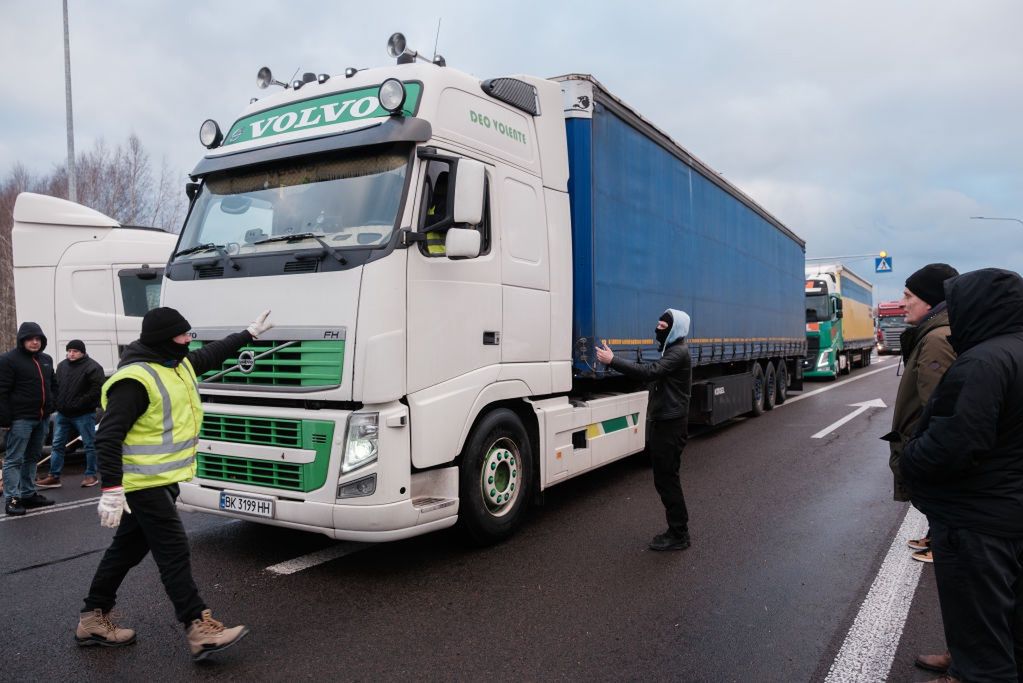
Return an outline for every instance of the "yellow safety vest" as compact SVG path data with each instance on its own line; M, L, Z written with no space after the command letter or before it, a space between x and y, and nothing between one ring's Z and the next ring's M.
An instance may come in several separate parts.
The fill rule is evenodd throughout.
M427 252L432 255L444 255L446 252L446 231L427 231L426 236ZM431 217L435 215L436 211L436 206L431 206L428 210L427 215Z
M126 492L167 485L192 479L196 470L195 458L203 414L201 400L197 390L197 378L189 361L185 359L173 369L155 363L141 362L128 365L117 370L102 387L101 404L106 410L108 399L108 389L123 378L136 380L145 387L149 400L148 408L131 427L125 438L122 451L123 473L123 485Z

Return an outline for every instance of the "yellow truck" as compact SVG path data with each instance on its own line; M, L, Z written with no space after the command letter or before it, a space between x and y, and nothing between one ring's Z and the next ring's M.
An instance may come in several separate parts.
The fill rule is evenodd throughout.
M873 285L840 263L807 267L805 283L807 354L802 363L804 377L819 377L832 379L850 372L853 367L864 367L870 364L874 340Z

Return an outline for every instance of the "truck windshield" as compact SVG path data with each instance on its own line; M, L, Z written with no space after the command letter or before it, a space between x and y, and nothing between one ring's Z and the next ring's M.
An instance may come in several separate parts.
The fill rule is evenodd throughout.
M879 326L884 327L904 327L906 324L904 315L900 315L896 316L883 316L878 319Z
M828 295L824 294L810 294L806 296L806 318L807 322L814 322L830 320L829 301Z
M291 160L268 166L207 176L184 229L175 259L206 259L215 251L224 250L233 257L308 249L309 245L299 240L269 238L315 234L331 249L370 248L386 246L392 234L401 202L410 155L406 149L389 147L362 151L342 158Z

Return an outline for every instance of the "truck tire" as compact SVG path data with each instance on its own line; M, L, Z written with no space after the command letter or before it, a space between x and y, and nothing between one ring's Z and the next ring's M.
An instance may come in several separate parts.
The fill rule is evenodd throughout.
M485 415L473 430L468 439L461 459L459 478L460 499L459 508L459 526L471 542L480 546L489 545L509 537L519 525L529 500L533 476L533 454L527 432L519 417L510 409L500 408Z
M754 362L752 370L752 404L750 413L753 417L762 415L765 409L765 401L764 372L762 366L758 363Z
M851 371L851 359L849 354L843 351L843 352L839 354L837 359L838 367L836 374L841 375L849 375Z
M784 404L787 399L788 387L788 373L785 361L783 359L778 362L776 371L777 377L776 384L777 388L776 397L776 405Z
M774 362L769 361L766 366L764 377L764 410L771 410L775 407L777 398L777 376Z

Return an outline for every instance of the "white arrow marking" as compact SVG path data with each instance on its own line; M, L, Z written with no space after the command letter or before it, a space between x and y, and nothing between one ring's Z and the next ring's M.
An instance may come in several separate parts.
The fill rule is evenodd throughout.
M887 408L886 404L879 398L854 404L850 404L850 407L856 407L856 410L815 434L811 438L817 439L822 438L866 411L870 408Z

